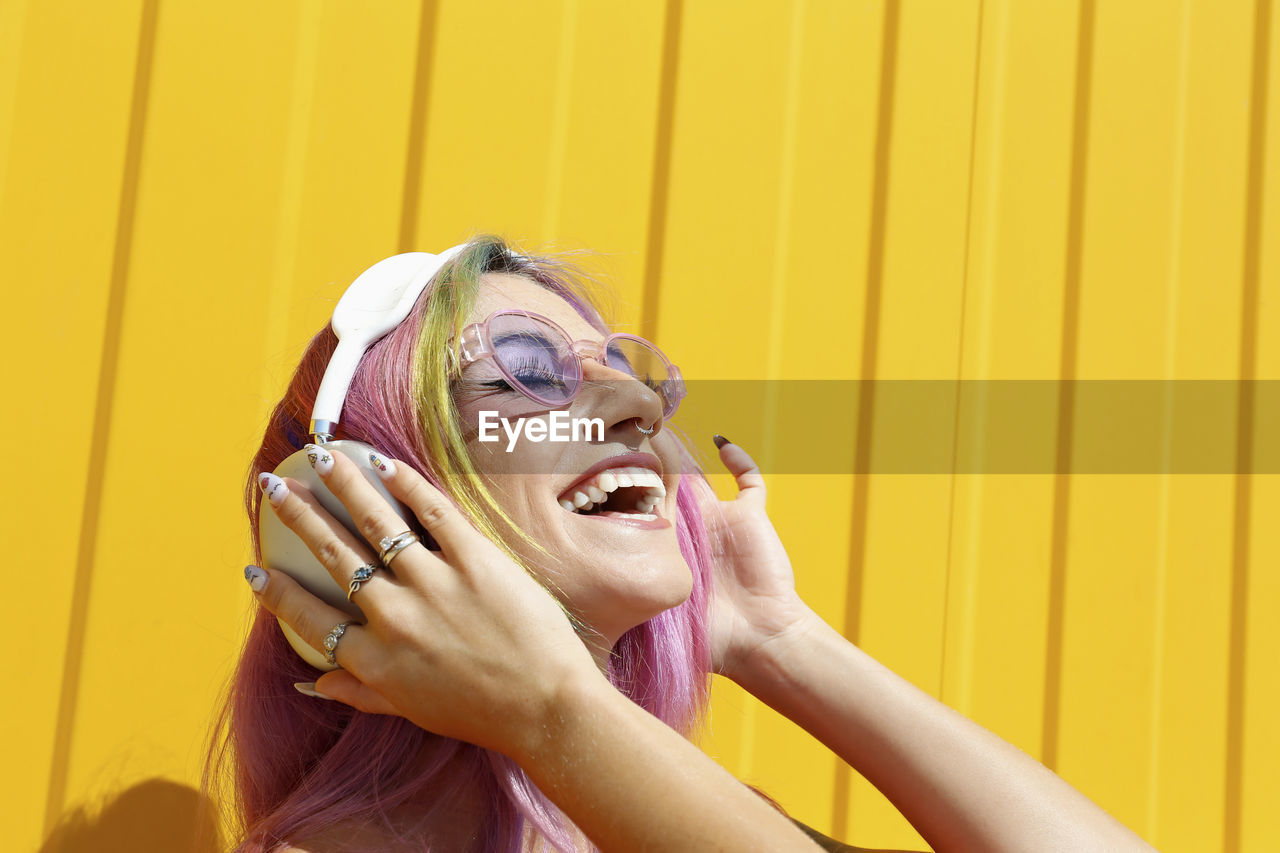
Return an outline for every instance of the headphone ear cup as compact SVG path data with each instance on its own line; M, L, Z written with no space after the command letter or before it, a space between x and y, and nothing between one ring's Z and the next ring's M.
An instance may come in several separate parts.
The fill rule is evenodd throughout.
M265 567L284 572L313 594L359 621L364 621L364 615L356 604L347 598L347 590L338 584L300 538L282 522L270 508L264 507L259 511L258 528L262 560ZM305 485L327 511L359 539L363 538L345 507L324 484L309 462L305 450L299 450L282 461L273 472L278 476L291 478ZM331 452L341 452L357 465L368 482L381 494L404 521L406 528L414 531L430 549L439 550L435 542L425 535L413 514L390 494L369 461L370 446L350 439L326 442L324 447ZM327 661L323 654L305 643L297 634L281 622L285 635L293 649L310 665L324 671L338 669Z

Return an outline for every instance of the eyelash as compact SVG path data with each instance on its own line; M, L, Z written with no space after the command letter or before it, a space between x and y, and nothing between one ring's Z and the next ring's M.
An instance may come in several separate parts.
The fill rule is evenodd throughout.
M559 382L561 377L549 370L539 362L531 359L508 366L509 370L518 377L522 371L527 371L537 378L553 383ZM486 386L496 388L514 390L509 382L504 377L484 382Z
M521 370L530 370L540 378L552 381L558 381L562 378L552 373L536 361L530 360L509 367L517 376ZM504 391L515 391L514 387L504 377L500 377L478 383L482 386ZM634 377L653 391L661 391L661 383L647 375L643 377Z

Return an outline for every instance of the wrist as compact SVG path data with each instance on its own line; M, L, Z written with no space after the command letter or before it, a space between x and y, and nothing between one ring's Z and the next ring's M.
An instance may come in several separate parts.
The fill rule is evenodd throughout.
M815 654L821 645L834 631L817 613L797 599L800 605L797 615L782 628L765 636L736 657L734 667L723 674L752 694L767 701L767 696L788 680L795 673L798 663Z
M600 671L593 667L589 669L576 670L555 681L553 686L531 703L526 721L515 734L509 747L501 750L527 770L533 765L562 754L564 744L569 741L614 701L626 698L614 688Z

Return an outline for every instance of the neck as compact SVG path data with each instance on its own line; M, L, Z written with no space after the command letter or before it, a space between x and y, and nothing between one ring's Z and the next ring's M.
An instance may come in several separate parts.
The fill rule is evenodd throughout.
M618 639L617 637L607 638L600 634L594 632L588 633L579 632L583 642L601 672L607 675L609 665L611 661L613 649Z

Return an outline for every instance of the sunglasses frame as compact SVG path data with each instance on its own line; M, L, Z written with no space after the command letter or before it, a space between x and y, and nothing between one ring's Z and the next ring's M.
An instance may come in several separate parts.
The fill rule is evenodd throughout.
M686 394L683 378L678 368L654 343L638 336L624 333L613 333L598 342L587 339L575 340L561 327L551 319L535 313L518 309L501 309L489 315L484 321L467 326L458 334L456 353L459 371L468 365L485 358L493 358L495 365L510 384L531 400L552 408L560 408L568 405L579 395L584 379L581 363L587 357L606 367L610 367L607 360L609 345L616 340L632 341L650 349L668 369L668 376L655 391L662 398L664 405L663 419L668 419L675 413ZM497 354L490 335L490 322L503 315L513 315L543 323L560 335L577 362L579 372L573 387L565 400L549 399L533 392L513 375ZM630 378L640 380L626 371L618 370Z

